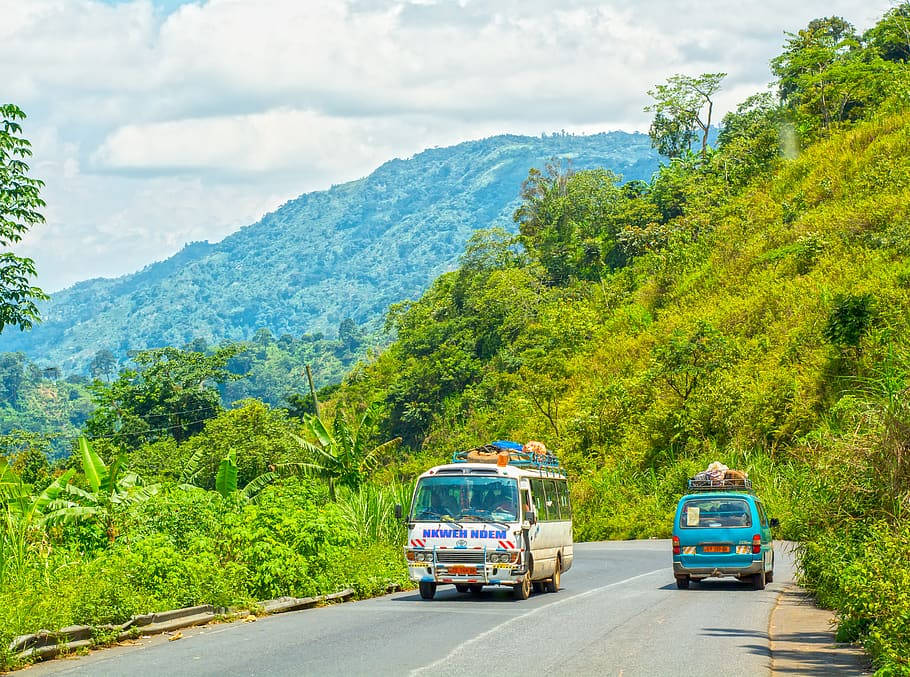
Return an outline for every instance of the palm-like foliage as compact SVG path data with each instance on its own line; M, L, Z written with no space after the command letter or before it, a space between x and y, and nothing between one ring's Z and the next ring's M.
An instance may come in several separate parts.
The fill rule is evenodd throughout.
M352 425L344 411L337 413L330 430L319 416L308 415L304 420L306 432L317 441L313 443L299 437L295 437L308 456L308 463L302 464L308 471L327 480L331 496L335 499L336 485L355 490L362 484L380 457L400 444L401 438L395 438L376 446L372 445L374 426L378 413L377 407L369 407L356 425Z
M40 527L46 522L57 517L61 509L57 506L58 498L64 491L75 471L71 469L56 479L46 488L35 496L31 492L31 487L23 482L5 461L0 461L0 584L9 575L17 575L24 564L28 551L30 540L30 532Z
M220 463L215 480L215 490L225 498L235 496L247 501L251 500L266 486L280 477L279 471L275 470L261 474L252 480L241 490L238 486L238 470L235 451L231 450ZM286 465L281 467L285 469Z
M65 486L69 501L56 501L56 519L71 521L86 519L97 519L101 521L109 538L113 540L116 535L113 524L113 514L115 506L146 501L158 491L159 485L143 485L139 476L126 470L123 455L119 455L110 466L106 465L86 438L81 437L78 442L78 452L84 476L89 489L85 490L71 484Z

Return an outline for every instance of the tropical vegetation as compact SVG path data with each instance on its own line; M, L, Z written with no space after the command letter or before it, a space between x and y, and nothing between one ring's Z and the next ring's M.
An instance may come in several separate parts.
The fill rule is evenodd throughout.
M672 156L648 181L622 180L608 169L545 165L525 176L511 230L495 227L471 235L456 269L438 276L422 297L392 305L387 316L388 346L355 364L337 389L298 395L283 409L252 398L224 404L218 396L235 375L224 346L150 353L116 377L98 378L90 387L94 409L80 428L93 439L72 439L76 453L52 463L22 434L2 470L3 542L0 588L0 653L12 634L44 627L123 620L128 614L188 604L244 605L269 596L310 594L349 585L365 596L404 582L394 503L402 502L416 473L456 451L496 438L541 439L558 452L571 477L577 540L666 536L685 479L714 459L747 470L781 524L780 537L796 540L800 580L837 613L839 639L863 643L882 675L910 674L910 192L910 4L903 2L862 35L840 17L816 20L786 40L783 53L771 63L778 89L752 96L724 118L716 147L701 143L708 102L686 94L700 78L671 78L657 94L652 143ZM711 88L723 86L721 74L708 75ZM191 424L182 406L199 409Z

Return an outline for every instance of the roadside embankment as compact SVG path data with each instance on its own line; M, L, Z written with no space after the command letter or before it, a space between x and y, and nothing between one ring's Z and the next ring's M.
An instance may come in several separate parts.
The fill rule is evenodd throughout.
M772 675L846 676L871 674L868 657L857 645L836 642L833 621L833 612L819 608L811 594L792 582L781 591L769 622Z

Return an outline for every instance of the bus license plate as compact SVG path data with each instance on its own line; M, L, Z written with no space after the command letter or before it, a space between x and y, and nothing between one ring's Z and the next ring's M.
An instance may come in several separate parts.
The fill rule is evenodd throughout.
M703 547L703 551L710 553L730 553L730 546L726 545L707 545Z
M448 571L450 574L463 575L470 575L476 573L476 569L475 567L460 565L454 565L448 567Z

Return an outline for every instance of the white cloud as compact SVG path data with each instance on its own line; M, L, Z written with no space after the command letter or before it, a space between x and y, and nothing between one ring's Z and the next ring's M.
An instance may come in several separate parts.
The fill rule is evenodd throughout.
M501 132L582 131L646 128L646 89L673 73L728 72L727 88L717 101L721 114L769 81L767 61L779 51L785 30L796 30L815 17L839 13L864 28L889 7L889 0L810 0L802 3L774 0L758 3L655 0L647 3L586 0L458 0L194 0L172 11L175 2L75 0L0 0L0 76L5 96L30 112L26 131L35 141L34 174L47 180L48 224L31 232L23 250L38 260L41 283L52 289L85 277L123 273L171 253L188 240L220 237L294 195L360 176L390 157L408 155L425 147Z

